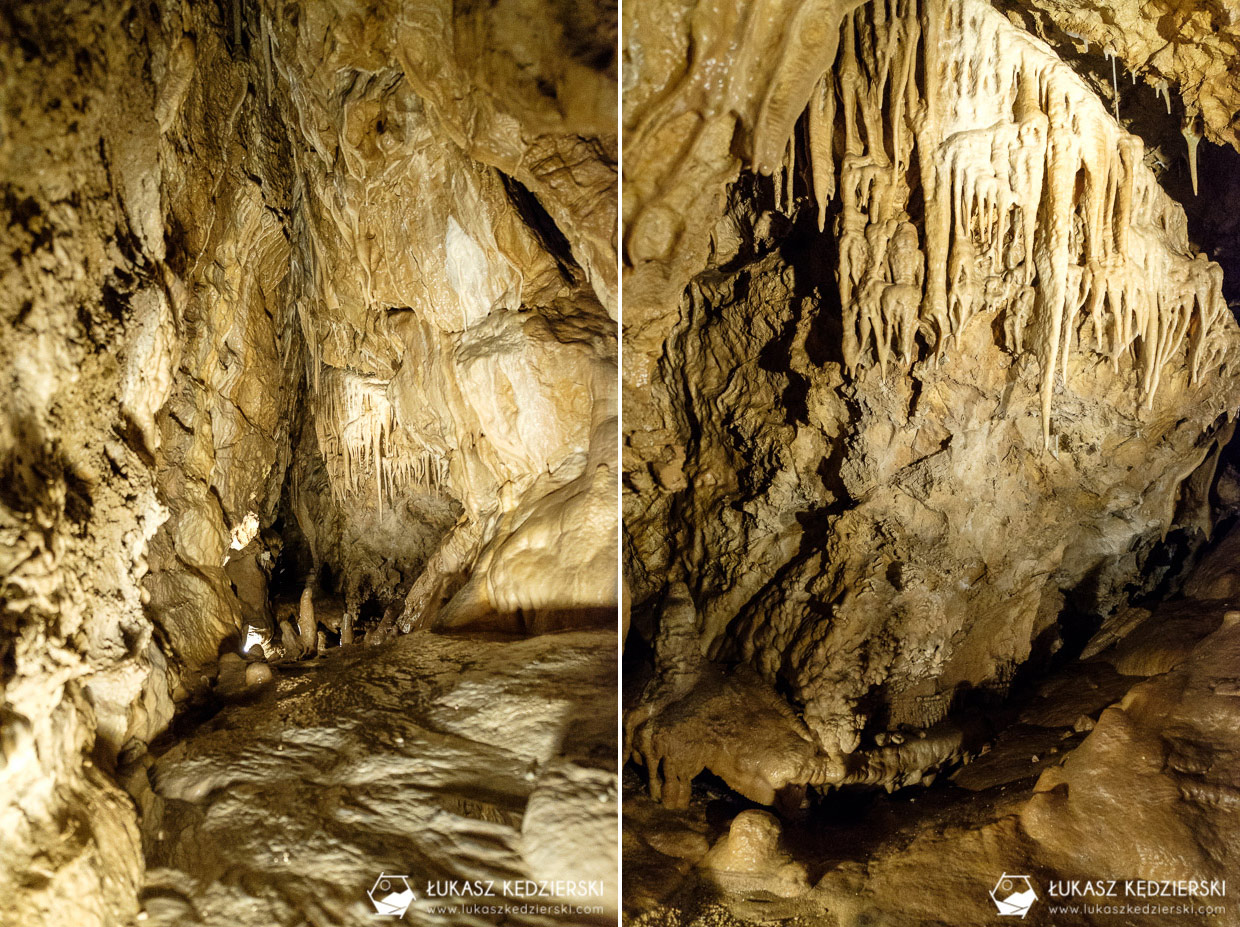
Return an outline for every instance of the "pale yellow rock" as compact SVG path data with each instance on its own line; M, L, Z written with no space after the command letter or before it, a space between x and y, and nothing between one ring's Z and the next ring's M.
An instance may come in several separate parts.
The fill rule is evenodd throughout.
M271 681L273 674L270 666L264 663L251 663L246 667L245 674L245 683L247 687L253 687Z
M0 805L0 923L110 925L135 921L144 863L133 803L117 789L110 764L135 762L172 721L173 697L205 701L242 692L265 669L232 659L255 631L279 660L375 631L376 611L407 630L401 608L412 587L440 589L438 609L470 582L479 624L544 631L596 621L615 601L616 485L616 12L533 0L474 10L447 3L129 3L107 0L69 9L19 1L0 24L0 70L7 76L0 179L4 186L0 282L0 363L7 397L0 415L0 653L3 657L4 790ZM308 574L314 597L295 631L289 619Z
M1221 269L1191 248L1184 214L1143 161L1143 146L1053 51L981 0L940 0L914 5L767 2L743 8L648 0L625 6L633 80L626 89L626 553L636 632L653 641L658 598L671 582L686 580L695 593L702 647L724 662L745 664L787 695L823 755L852 755L876 714L889 726L928 729L943 719L960 689L1002 692L1041 634L1051 636L1066 593L1082 587L1100 619L1125 601L1140 565L1178 521L1200 525L1199 511L1176 513L1197 482L1208 484L1240 397L1237 325L1222 296ZM797 124L803 115L811 134L807 151Z
M803 895L809 888L806 870L781 846L782 830L778 818L764 810L743 811L733 819L728 832L698 863L699 868L707 871L714 882L726 890L736 892L757 889L785 896Z

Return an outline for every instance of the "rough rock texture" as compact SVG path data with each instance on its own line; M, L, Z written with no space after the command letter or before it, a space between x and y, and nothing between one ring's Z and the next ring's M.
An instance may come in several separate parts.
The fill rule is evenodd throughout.
M1237 789L1235 668L1240 638L1237 621L1231 620L1204 640L1172 671L1134 687L1122 700L1104 710L1085 742L1039 776L1033 794L982 827L966 832L950 827L928 833L899 855L881 854L864 879L901 898L899 923L937 923L940 917L928 895L902 890L903 881L934 858L941 904L953 890L960 893L952 908L963 918L990 916L989 897L973 888L993 870L1036 874L1044 904L1030 915L1034 923L1056 923L1045 902L1047 881L1064 873L1081 879L1102 871L1117 879L1233 881L1240 838L1231 804ZM1169 914L1138 912L1128 917L1133 924L1222 924L1234 921L1229 899L1202 897L1190 902L1196 910ZM876 900L866 889L856 894L856 872L835 875L820 886L827 904L842 912L844 922L876 907ZM1074 923L1112 923L1114 915L1079 912ZM1219 607L1206 605L1216 619Z
M313 600L329 566L351 627L367 597L384 607L409 595L401 629L432 624L442 603L457 599L448 624L478 621L542 628L569 626L608 611L616 594L601 564L614 559L610 490L614 424L614 334L599 300L613 301L615 287L589 269L602 262L597 226L606 220L614 132L607 129L605 60L558 97L506 82L513 58L538 64L572 39L572 22L541 32L534 48L496 50L489 82L470 83L480 66L471 45L496 32L518 40L501 13L455 17L434 5L400 5L353 12L315 3L303 10L239 6L225 23L214 8L188 8L162 22L170 58L164 80L169 160L184 167L173 218L193 259L190 345L196 352L162 421L177 448L169 480L186 481L169 532L168 588L153 586L157 611L171 614L212 588L209 624L171 620L169 634L188 663L211 656L220 638L244 622L275 630L263 606L232 595L241 561L256 560L267 574L279 549L262 533L280 516L281 486L288 482L285 517L299 527ZM473 86L466 114L437 100ZM261 534L239 539L235 531L253 511ZM202 146L240 135L233 149L203 152ZM299 401L299 431L280 398ZM564 159L582 163L580 183L562 167ZM537 161L528 150L538 146L560 150ZM554 10L536 11L556 26Z
M151 870L142 903L149 924L372 923L375 915L366 893L380 872L408 874L417 898L406 919L419 924L495 924L497 916L465 912L468 901L430 898L426 884L443 881L572 879L600 881L600 893L588 898L542 898L602 910L556 917L515 915L512 923L613 923L619 894L616 881L615 666L614 634L606 632L569 632L513 641L451 638L418 631L375 653L364 649L289 672L254 697L228 708L145 759L128 786L139 796Z
M746 664L728 667L703 659L696 634L697 616L687 604L687 590L678 583L660 617L660 635L656 643L657 665L637 704L625 716L627 755L645 767L651 797L671 808L685 809L691 800L693 779L707 770L744 797L765 805L777 804L784 813L797 814L810 786L880 785L889 790L933 779L937 769L966 755L981 744L977 721L942 723L911 735L878 733L872 748L853 751L844 757L821 750L806 725L773 686Z
M1219 601L1188 599L1162 605L1116 647L1106 647L1092 660L1068 665L1040 684L987 752L953 772L946 788L918 790L866 802L857 795L818 810L817 819L785 827L782 842L791 864L809 871L814 888L792 901L777 901L790 887L779 871L731 885L715 876L700 835L714 839L724 810L701 804L675 815L626 790L626 820L639 824L625 838L626 903L636 925L740 924L803 917L807 923L896 925L991 922L997 912L989 894L1003 872L1028 874L1038 898L1024 922L1034 924L1224 925L1234 923L1233 899L1198 891L1196 898L1125 896L1108 899L1092 896L1052 899L1049 884L1103 880L1231 882L1237 877L1236 760L1236 662L1240 645L1240 615ZM1117 675L1112 665L1123 661L1141 636L1145 652L1165 657L1150 677ZM1086 910L1083 904L1133 906L1131 911ZM1053 912L1051 904L1076 904L1076 911Z
M821 752L836 756L878 745L886 732L929 728L961 700L1005 690L1019 664L1054 651L1076 615L1104 616L1167 572L1152 554L1176 524L1208 525L1197 483L1208 486L1240 394L1235 372L1237 326L1221 296L1221 269L1191 251L1182 212L1143 163L1141 140L1123 131L1087 86L1046 47L979 0L924 3L766 3L722 8L688 3L626 4L625 330L627 564L637 631L652 640L655 598L668 583L683 579L700 614L699 647L723 661L748 663L799 709Z
M727 891L740 892L756 889L791 896L803 894L808 888L804 867L794 861L782 846L782 831L778 818L767 812L752 810L737 815L730 824L728 834L709 851L699 864L711 880Z
M133 808L110 777L170 724L176 701L210 699L261 685L271 667L216 658L224 651L293 658L370 634L376 643L417 626L542 631L613 622L615 602L615 12L604 5L586 12L536 0L495 6L440 3L110 2L8 4L0 15L0 176L4 207L0 347L6 402L0 414L0 720L3 747L0 856L1 923L116 924L134 915L143 867ZM594 786L567 769L547 794Z
M142 14L87 4L75 8L70 29L57 8L38 4L6 9L0 22L4 109L0 172L6 217L0 266L0 369L6 398L0 414L0 804L0 923L116 923L133 914L143 873L133 806L106 774L124 740L161 729L172 715L161 655L140 600L148 541L167 517L151 474L152 412L169 393L172 375L171 305L160 265L165 239L144 208L158 198L153 120L154 96L131 36L143 33Z
M997 3L998 8L1022 11L1016 18L1021 24L1051 41L1064 40L1087 52L1092 44L1094 52L1117 58L1128 73L1167 96L1167 109L1171 109L1170 93L1173 89L1182 100L1189 134L1240 150L1240 74L1234 64L1240 44L1240 11L1227 2L1168 0L1144 3L1133 0L1085 0L1018 0Z

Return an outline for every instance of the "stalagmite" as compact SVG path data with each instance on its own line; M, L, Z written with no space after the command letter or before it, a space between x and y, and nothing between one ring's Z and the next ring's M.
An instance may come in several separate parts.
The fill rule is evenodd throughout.
M280 641L286 659L298 660L306 652L299 633L294 628L292 623L286 619L279 621Z
M312 651L316 649L316 632L317 628L313 600L313 582L307 582L301 594L298 617L298 628L302 646L305 651Z
M351 580L346 583L345 590L345 605L340 628L340 642L341 646L353 643L354 639L353 629L361 607L361 591L359 583L355 580Z

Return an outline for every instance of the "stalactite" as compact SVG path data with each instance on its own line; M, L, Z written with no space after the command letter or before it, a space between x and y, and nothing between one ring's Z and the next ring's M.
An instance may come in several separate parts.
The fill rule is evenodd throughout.
M894 361L906 368L918 360L918 331L939 362L979 315L1002 316L1003 344L1013 353L1033 352L1039 363L1044 444L1051 447L1051 414L1057 379L1068 382L1074 357L1088 350L1108 357L1117 373L1129 358L1145 405L1150 407L1172 368L1187 368L1192 384L1219 355L1222 298L1214 265L1190 252L1182 210L1163 192L1144 160L1144 145L1118 125L1118 78L1113 67L1113 112L1043 44L1015 28L982 0L879 0L842 18L836 62L814 85L805 113L811 183L820 228L825 230L829 204L836 201L837 283L844 315L843 354L848 374L873 363L884 376ZM1197 121L1192 113L1183 125L1196 190Z
M327 366L322 371L321 387L316 385L312 397L317 441L325 462L333 495L342 503L351 497L369 497L367 487L373 479L376 511L382 520L385 502L389 508L400 495L415 489L430 491L446 481L448 464L445 453L430 446L396 425L395 413L387 394L387 381Z
M1156 95L1160 95L1165 99L1166 112L1169 116L1172 112L1171 101L1168 82L1162 78L1153 83Z
M835 195L835 158L834 151L835 87L829 71L822 76L816 86L807 112L809 147L809 163L812 182L812 193L818 205L818 226L820 232L825 231L828 204Z
M1112 51L1106 50L1106 58L1111 62L1113 94L1113 115L1116 121L1119 122L1119 94L1118 87L1116 55Z
M1197 112L1189 110L1182 124L1182 133L1186 141L1191 182L1194 195L1198 195L1198 162L1197 157L1198 147L1203 137L1197 122Z

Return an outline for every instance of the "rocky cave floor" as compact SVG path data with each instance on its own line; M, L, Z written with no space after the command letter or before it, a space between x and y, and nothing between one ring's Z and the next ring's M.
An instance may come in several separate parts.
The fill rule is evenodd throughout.
M466 904L447 911L422 886L434 880L603 879L610 897L592 900L614 912L615 831L614 634L586 631L518 638L499 635L448 636L419 631L383 644L336 647L303 661L276 664L268 681L246 686L240 659L224 657L221 682L180 716L148 752L124 759L119 777L138 803L148 870L140 920L148 924L361 924L376 916L366 894L381 872L408 875L417 895L407 918L423 924L494 924L494 914L471 914ZM572 914L562 918L516 913L506 924L607 923L609 917Z
M985 713L992 735L980 750L917 785L886 793L854 786L824 795L813 794L799 813L778 820L707 773L696 780L689 809L675 812L650 799L643 772L631 761L623 772L625 920L634 927L717 927L756 923L883 927L991 922L996 915L987 893L1001 873L1028 873L1045 888L1049 879L1126 878L1156 872L1170 878L1234 875L1240 831L1240 638L1239 529L1234 529L1205 559L1183 594L1114 614L1071 659L1056 659L1048 672L1017 684L1008 698ZM1205 902L1206 908L1173 914L1053 913L1035 904L1024 924L1236 924L1236 913ZM729 826L746 812L766 828L771 843L733 846L730 858L744 862L733 870L712 861L729 845Z

